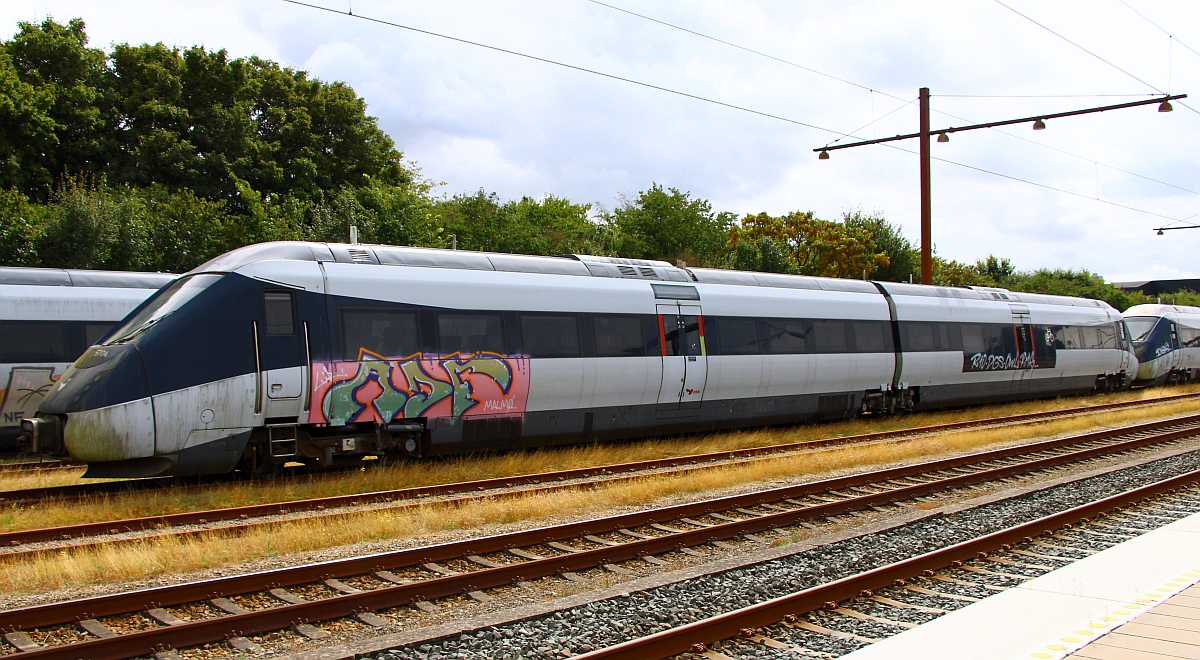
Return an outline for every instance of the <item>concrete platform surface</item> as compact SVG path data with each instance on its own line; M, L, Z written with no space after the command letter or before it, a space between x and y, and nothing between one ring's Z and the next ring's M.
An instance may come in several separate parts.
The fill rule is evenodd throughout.
M841 657L847 660L1056 660L1070 656L1082 660L1102 660L1200 658L1200 587L1194 587L1200 580L1200 514L1193 514L955 611L930 622Z

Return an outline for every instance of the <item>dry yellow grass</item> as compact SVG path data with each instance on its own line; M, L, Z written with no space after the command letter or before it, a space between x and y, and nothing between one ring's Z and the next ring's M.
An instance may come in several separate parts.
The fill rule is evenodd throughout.
M237 535L219 532L188 539L164 537L137 544L60 553L24 562L0 562L0 591L16 594L87 584L117 582L225 566L261 558L384 539L413 539L436 532L479 528L497 524L542 522L558 518L596 515L619 507L657 504L666 499L800 476L819 476L851 468L868 468L901 461L928 459L1043 436L1076 432L1096 426L1098 418L1067 419L993 429L953 432L901 442L890 441L830 448L721 466L683 474L666 473L594 488L474 500L463 503L433 502L414 508L373 510L334 518L299 519ZM1145 419L1192 413L1197 404L1188 402L1103 414L1104 424L1128 424Z
M98 497L79 502L47 502L34 505L12 505L0 511L0 532L267 503L448 483L748 448L969 420L982 419L1118 401L1151 399L1200 389L1199 385L1122 393L1114 395L1038 401L890 417L865 418L842 422L621 443L592 445L371 467L363 470L263 482L231 484L197 491L177 490L141 492ZM1065 421L1073 430L1129 419L1149 419L1176 413L1168 411L1196 409L1198 404L1185 402L1124 411L1101 413ZM40 487L62 475L0 473L0 489Z

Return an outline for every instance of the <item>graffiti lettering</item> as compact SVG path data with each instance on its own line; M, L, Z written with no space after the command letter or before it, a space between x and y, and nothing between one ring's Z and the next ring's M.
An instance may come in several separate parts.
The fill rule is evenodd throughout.
M445 417L455 420L474 413L523 413L528 391L528 358L509 358L494 353L454 354L442 357L420 354L399 358L385 357L363 350L358 361L314 363L314 400L321 403L311 411L309 421L337 426L362 421L385 423L398 419Z
M0 413L3 417L4 425L19 424L22 418L36 409L57 380L53 373L53 368L39 367L19 367L11 370L6 388L0 391Z
M1036 367L1035 357L1032 352L1023 352L1017 355L1010 354L998 355L979 353L964 357L964 371L984 371L1032 369Z

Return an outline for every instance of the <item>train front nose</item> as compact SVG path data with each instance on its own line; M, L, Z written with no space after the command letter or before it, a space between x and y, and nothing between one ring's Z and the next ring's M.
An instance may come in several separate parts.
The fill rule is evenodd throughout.
M170 460L155 457L155 432L153 408L143 361L134 345L93 346L67 371L43 401L32 424L39 437L39 444L48 448L59 443L73 459L90 463L87 477L108 476L95 472L100 465L118 469L119 476L152 476L170 469Z

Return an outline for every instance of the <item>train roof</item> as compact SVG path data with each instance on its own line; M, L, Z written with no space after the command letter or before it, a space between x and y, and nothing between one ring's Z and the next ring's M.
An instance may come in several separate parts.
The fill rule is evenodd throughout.
M1124 316L1163 316L1169 314L1177 314L1200 315L1200 307L1178 305L1156 304L1144 304L1131 307L1124 312Z
M706 268L683 268L661 261L585 255L542 256L382 245L302 242L270 242L241 247L215 258L196 268L192 272L231 272L251 263L270 260L288 260L409 266L619 278L780 288L866 293L879 293L872 281ZM891 295L953 298L1109 309L1109 304L1096 300L1030 293L1015 293L1003 288L939 286L878 282Z
M0 267L0 285L17 285L116 288L159 289L176 278L176 274L162 273L112 271L21 267Z

